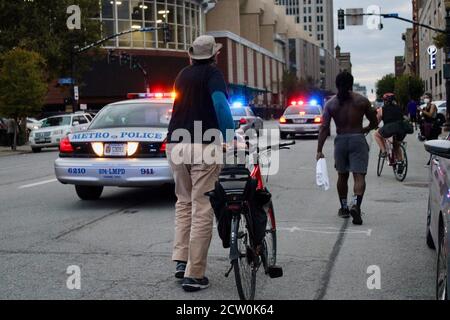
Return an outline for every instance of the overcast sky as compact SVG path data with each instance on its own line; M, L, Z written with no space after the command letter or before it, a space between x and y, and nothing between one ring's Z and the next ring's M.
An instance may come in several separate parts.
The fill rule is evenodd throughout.
M364 23L364 26L352 26L348 27L344 30L337 30L337 21L335 21L336 32L335 33L335 42L340 45L343 52L351 52L351 58L353 66L353 74L356 82L368 87L369 96L372 100L371 91L375 86L375 82L384 75L390 73L394 73L395 68L394 61L394 56L404 56L404 41L402 41L402 34L412 25L405 22L394 19L383 19L384 30L370 30ZM334 5L335 17L337 20L337 10L340 8L344 9L351 8L364 8L365 12L370 5L377 5L381 7L382 13L399 13L401 17L412 19L412 0L334 0Z

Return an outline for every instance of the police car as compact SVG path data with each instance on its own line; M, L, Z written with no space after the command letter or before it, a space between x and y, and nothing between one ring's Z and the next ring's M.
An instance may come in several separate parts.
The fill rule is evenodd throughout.
M59 158L55 162L55 171L57 179L64 184L74 185L78 196L83 200L96 200L100 198L104 188L109 186L122 187L136 187L161 185L174 182L173 177L166 156L166 139L174 101L174 94L155 93L157 94L128 94L129 100L111 104L103 108L97 115L86 131L73 132L61 141Z

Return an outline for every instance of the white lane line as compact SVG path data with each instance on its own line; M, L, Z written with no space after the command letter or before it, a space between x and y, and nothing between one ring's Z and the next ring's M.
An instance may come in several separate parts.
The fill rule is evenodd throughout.
M55 182L57 182L57 179L50 179L52 180L48 180L35 183L21 186L17 189L25 189L34 187L38 186Z
M338 234L342 233L347 234L365 234L369 238L372 234L372 229L369 229L365 231L363 230L346 229L345 231L341 231L339 228L329 227L307 228L301 228L294 226L296 227L286 228L278 228L278 230L287 231L292 232L290 233L299 232L308 232L312 233L331 234Z

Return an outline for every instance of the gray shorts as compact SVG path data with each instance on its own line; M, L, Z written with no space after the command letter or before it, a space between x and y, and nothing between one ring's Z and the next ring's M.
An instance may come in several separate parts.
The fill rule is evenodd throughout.
M367 174L369 159L369 146L363 134L343 134L337 136L335 140L335 167L338 173L349 173L349 172L361 174Z

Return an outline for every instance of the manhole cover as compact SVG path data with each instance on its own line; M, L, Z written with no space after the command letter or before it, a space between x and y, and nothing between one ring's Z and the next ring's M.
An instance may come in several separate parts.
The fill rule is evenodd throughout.
M417 182L415 183L407 183L403 184L407 187L418 188L428 188L430 184L421 182Z

